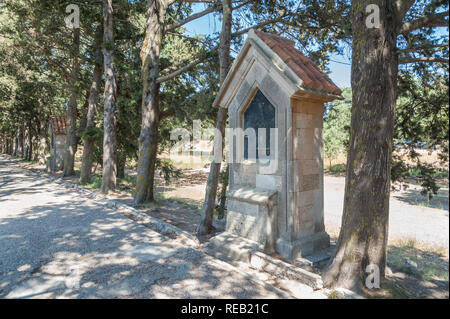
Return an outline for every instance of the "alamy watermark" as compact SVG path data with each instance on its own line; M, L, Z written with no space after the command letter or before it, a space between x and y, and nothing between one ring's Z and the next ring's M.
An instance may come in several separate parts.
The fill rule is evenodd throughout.
M78 5L74 4L68 4L64 12L69 13L69 15L65 17L65 23L67 28L74 29L80 28L80 11Z
M378 265L374 264L368 264L365 270L368 275L366 278L365 284L368 289L371 289L376 288L376 289L380 288L380 271Z
M175 162L208 163L212 162L215 163L222 162L222 157L225 153L225 161L229 163L258 162L260 168L260 172L266 174L272 174L276 172L278 168L278 161L280 149L279 142L278 128L225 128L225 146L226 150L222 150L222 134L219 129L211 128L202 129L200 120L194 120L192 132L184 128L175 128L170 133L170 139L177 142L170 149L170 159Z
M72 265L68 267L68 269L69 275L66 277L64 281L67 288L72 289L79 289L80 287L80 283L82 276L82 272L83 274L81 267L78 265Z
M380 10L378 5L374 4L370 4L366 6L366 10L365 10L368 15L366 18L365 23L367 28L380 28Z

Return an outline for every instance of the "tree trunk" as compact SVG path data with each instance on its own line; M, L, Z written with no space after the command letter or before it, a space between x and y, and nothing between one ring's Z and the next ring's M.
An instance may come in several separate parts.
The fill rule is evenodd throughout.
M39 112L39 136L38 153L38 157L39 165L45 165L46 161L46 132L47 134L46 125L47 121L46 120L44 112L44 107L42 103L40 103Z
M10 136L7 136L6 145L6 154L11 154L11 141L9 137Z
M33 141L32 129L31 120L28 124L27 131L27 147L25 155L25 159L28 161L32 161L32 155L33 147L32 149Z
M63 170L63 176L70 176L74 174L74 165L77 141L76 132L77 106L77 95L78 91L77 86L80 65L79 61L80 43L80 29L76 28L74 31L74 35L72 52L73 58L72 69L70 79L70 97L67 109L67 128L64 159Z
M81 117L79 122L79 126L77 127L76 140L77 141L76 145L76 149L78 149L78 145L80 144L81 140L81 136L85 129L86 129L87 123L87 116L89 105L90 90L86 89L85 101L82 107Z
M123 152L119 152L118 154L117 167L117 177L119 178L123 178L125 177L125 173L126 157L124 153Z
M216 123L216 134L214 138L214 159L211 164L210 171L206 187L205 201L202 211L202 219L197 229L197 234L201 236L209 233L213 229L212 224L215 207L220 170L223 151L225 130L225 126L227 118L227 109L219 107ZM225 79L231 65L230 52L231 33L232 13L232 9L231 0L223 0L223 11L222 28L220 38L219 52L220 70L220 84L222 85Z
M2 154L6 153L6 144L7 144L6 140L5 135L2 135L0 138L0 153Z
M101 191L106 194L109 190L114 190L116 186L117 160L116 114L115 102L116 96L116 85L113 60L114 56L113 9L112 0L103 0L104 31L104 49L103 47L104 59L105 89L104 92L104 128L103 151L103 167Z
M24 132L22 124L18 129L18 138L17 155L15 156L22 157L24 156L24 140L23 142L24 136Z
M397 93L397 82L398 62L396 54L396 44L398 25L394 2L386 0L353 1L353 14L352 93L352 108L350 146L348 151L344 205L342 224L335 255L324 276L325 285L331 287L342 287L362 292L366 279L366 268L369 264L378 266L380 273L380 280L384 277L388 231L391 159L393 131ZM367 29L365 22L366 16L365 9L372 2L380 8L380 28Z
M227 162L226 166L225 173L224 171L225 177L222 182L221 193L220 191L219 202L220 202L218 212L218 219L220 219L224 218L225 214L224 215L226 203L226 194L228 186L229 176L229 165Z
M18 150L18 146L19 142L18 144L19 138L18 140L19 134L18 128L17 130L16 128L16 133L14 137L13 138L13 149L12 154L13 156L17 156Z
M95 53L95 64L93 74L93 80L90 89L88 104L88 110L86 120L86 129L88 132L84 139L81 171L80 174L80 183L83 184L91 182L91 175L93 160L94 141L94 137L89 134L95 127L95 117L97 110L99 97L98 96L99 89L101 84L102 74L103 55L102 53L101 46L103 34L103 29L100 25L97 31L94 47Z
M159 71L158 67L160 54L160 48L163 31L164 18L168 5L167 1L148 0L148 16L146 33L141 52L142 65L141 69L143 85L142 112L142 119L141 130L139 140L139 147L135 204L154 200L154 193L153 189L155 168L157 152L158 133L158 129L160 118L159 95L159 85L157 82Z
M24 126L24 133L23 138L24 142L23 151L23 156L22 156L24 160L28 160L28 149L29 151L28 142L29 142L28 138L29 134L27 126Z
M32 157L32 161L34 162L38 162L39 158L39 125L36 130L37 134L38 135L33 135L33 141L32 145L33 145L32 149L33 149Z

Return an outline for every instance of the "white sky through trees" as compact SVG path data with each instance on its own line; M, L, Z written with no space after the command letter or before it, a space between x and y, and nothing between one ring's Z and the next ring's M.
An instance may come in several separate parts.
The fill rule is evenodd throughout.
M338 87L343 88L351 87L351 48L346 48L344 51L344 55L332 54L330 57L329 68L331 72L329 76ZM185 25L187 32L191 35L206 34L219 33L221 30L221 22L217 15L209 14L190 22ZM434 33L438 36L442 34L448 34L448 28L444 27L436 27ZM200 4L194 4L194 12L203 10L203 6Z
M329 67L331 72L329 76L338 87L342 88L346 88L351 86L350 78L351 70L351 52L347 52L346 56L332 54L330 57L331 61L330 60ZM190 35L207 34L211 34L216 32L220 32L221 28L221 22L216 15L215 18L213 14L209 14L188 23L184 26ZM194 12L198 11L202 11L202 5L196 4L199 8L194 7Z

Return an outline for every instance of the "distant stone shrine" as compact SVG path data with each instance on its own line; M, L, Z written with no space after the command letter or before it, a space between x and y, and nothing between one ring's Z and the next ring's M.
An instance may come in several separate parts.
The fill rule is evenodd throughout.
M59 116L50 116L49 126L48 131L50 138L50 155L47 159L47 170L54 172L63 169L64 148L65 144L66 136L66 118Z
M329 246L329 237L324 228L323 167L322 134L324 103L337 99L342 99L340 89L310 60L294 47L294 41L259 31L250 30L247 38L216 98L214 104L228 109L231 132L228 136L230 157L229 190L227 197L227 218L225 231L211 240L211 244L218 250L224 249L230 253L233 248L237 254L254 249L270 253L276 252L288 260L308 255ZM256 152L249 147L249 127L256 130ZM265 128L266 132L258 133L260 128ZM240 128L245 134L235 133ZM260 140L265 135L266 143Z

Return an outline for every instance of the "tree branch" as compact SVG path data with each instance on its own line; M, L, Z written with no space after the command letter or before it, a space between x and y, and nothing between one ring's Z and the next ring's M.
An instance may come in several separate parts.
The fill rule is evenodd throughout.
M398 16L398 22L401 23L409 10L414 4L416 0L399 0L395 2L396 7Z
M399 64L406 64L420 62L435 63L449 63L449 60L444 58L432 57L421 57L419 58L407 58L399 60Z
M165 82L174 78L190 70L210 57L213 51L212 49L208 54L194 61L167 75L157 78L157 83L160 83Z
M165 31L166 32L171 31L184 25L196 19L220 9L223 6L220 4L217 6L212 6L208 8L203 11L193 14L185 19L168 26L166 26Z
M210 57L214 51L218 50L218 46L214 46L206 56L201 57L196 60L177 70L167 75L159 77L157 80L157 83L161 83L170 80L183 73L187 72L197 65L201 63ZM259 28L263 26L275 23L282 21L283 16L281 16L261 23L245 29L236 32L231 35L232 38L234 38L248 32L251 28ZM172 66L165 69L162 71L168 71L172 70L176 68L176 66Z
M238 9L248 4L253 2L255 0L248 0L250 1L246 1L238 5L237 5L231 9L233 11Z
M411 48L399 49L397 52L398 54L410 52L415 51L432 49L436 48L447 47L449 46L449 43L443 43L445 44L440 44L424 46L410 47Z
M445 11L445 12L435 14L422 17L412 21L405 22L402 26L400 30L400 33L407 33L420 28L425 27L435 27L444 26L442 27L448 26L449 21L444 18L449 16L449 11Z
M184 0L181 2L192 3L215 3L218 1L214 0ZM168 5L170 5L174 3L180 1L178 0L168 0Z
M184 60L177 63L175 63L171 65L160 71L160 74L165 74L170 72L174 72L187 63L189 61Z
M190 99L188 98L183 101L183 102L176 106L174 106L171 108L167 110L161 111L160 114L160 120L162 120L166 118L175 114L177 110L178 109L187 103L187 101L190 101Z
M282 21L282 18L284 18L284 16L283 16L268 20L256 25L254 25L245 29L243 29L232 34L232 38L239 36L246 33L251 29L255 29L271 24L277 23Z
M200 91L192 94L185 99L179 104L175 106L173 106L169 109L168 109L161 111L160 116L160 120L164 119L175 114L177 110L187 103L192 101L196 96L203 92L204 91Z

